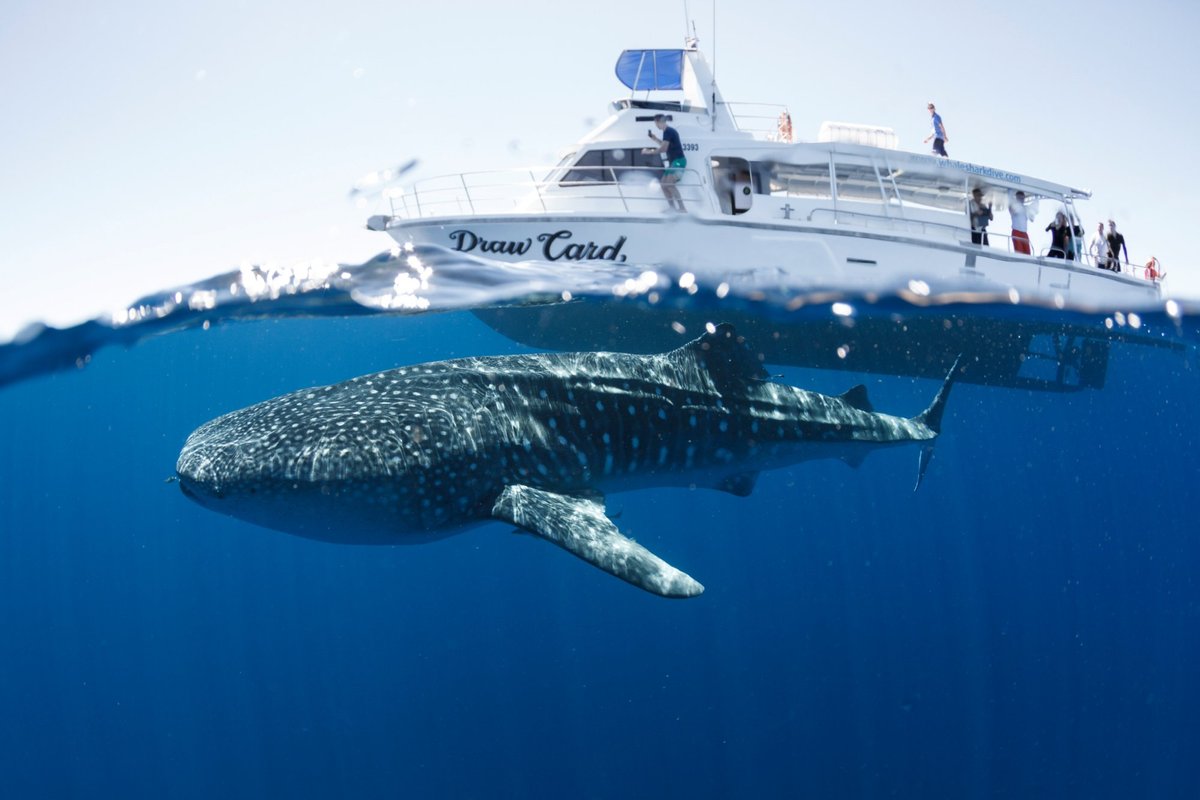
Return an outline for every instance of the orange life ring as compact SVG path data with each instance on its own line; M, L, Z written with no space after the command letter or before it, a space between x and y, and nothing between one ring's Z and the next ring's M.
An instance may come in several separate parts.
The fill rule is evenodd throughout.
M778 133L780 141L791 143L793 139L792 121L789 113L785 111L781 113L778 119Z

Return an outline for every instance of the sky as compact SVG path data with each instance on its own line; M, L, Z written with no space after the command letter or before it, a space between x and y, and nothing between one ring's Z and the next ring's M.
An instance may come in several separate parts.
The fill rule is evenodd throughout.
M359 262L390 246L391 239L362 227L368 213L347 198L356 180L370 172L419 158L419 176L548 164L607 115L607 103L625 94L612 70L624 48L680 46L686 17L684 2L354 2L74 2L6 0L0 30L0 341L32 320L69 325L151 293L252 263ZM1168 271L1168 291L1200 298L1200 272L1190 247L1200 202L1181 185L1179 159L1200 132L1198 6L1178 2L910 2L718 2L715 15L710 1L687 3L726 100L788 104L798 138L814 140L822 120L879 124L895 128L902 149L925 151L929 100L943 113L952 157L1088 189L1095 195L1080 207L1089 233L1101 219L1116 218L1137 264L1155 254Z

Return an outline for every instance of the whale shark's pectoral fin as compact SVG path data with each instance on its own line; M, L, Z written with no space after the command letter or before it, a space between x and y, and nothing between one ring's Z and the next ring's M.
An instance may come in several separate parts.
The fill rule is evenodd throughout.
M718 483L715 489L740 497L747 497L752 493L759 475L759 472L747 472L728 476Z
M841 458L846 464L855 469L859 468L865 460L869 451L851 451L842 455Z
M703 593L704 587L688 575L668 564L640 545L621 534L615 525L605 516L603 503L591 498L559 494L520 485L512 485L505 488L493 506L492 515L556 544L595 566L649 592L671 598L692 597Z

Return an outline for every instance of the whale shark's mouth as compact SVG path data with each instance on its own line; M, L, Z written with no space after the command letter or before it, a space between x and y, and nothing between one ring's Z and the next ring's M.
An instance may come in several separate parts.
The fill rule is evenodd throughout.
M178 475L178 482L181 492L190 499L202 505L210 501L222 499L223 493L220 489L213 487L201 487L183 475Z

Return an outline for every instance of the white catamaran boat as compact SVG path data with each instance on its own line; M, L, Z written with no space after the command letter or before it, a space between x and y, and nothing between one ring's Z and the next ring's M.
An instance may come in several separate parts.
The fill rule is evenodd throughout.
M545 169L461 174L423 180L387 195L391 213L370 218L368 228L387 231L399 243L431 244L500 261L542 260L563 263L606 261L691 271L699 281L737 274L740 284L783 272L787 288L802 290L960 292L1080 308L1131 308L1157 303L1161 286L1133 264L1107 270L1081 255L1070 259L1044 252L1020 253L1004 227L1011 204L1022 203L1030 217L1052 217L1060 209L1077 225L1076 202L1091 196L1087 191L981 165L897 150L895 134L885 128L825 122L816 142L792 142L791 119L786 107L725 102L694 39L682 49L625 50L615 72L631 95L613 103L611 115L573 147L557 166ZM1050 383L1067 390L1102 384L1104 369L1062 355L1096 348L1057 339L1049 344L1056 366L1051 377L1020 378L1018 364L990 382L1016 386ZM781 362L938 375L965 343L953 340L919 366L900 366L884 355L876 365L859 345L857 362L842 352L828 364L823 355L838 348L776 358ZM661 155L645 153L659 113L679 133L687 162L675 184L687 213L675 213L663 192ZM545 323L533 324L513 312L482 316L508 336L539 346L623 345L613 340L545 338ZM997 212L985 242L971 230L968 208L975 188ZM1015 363L1037 354L1032 331L1007 358ZM978 330L977 335L994 343L995 331ZM663 342L642 339L647 348Z

